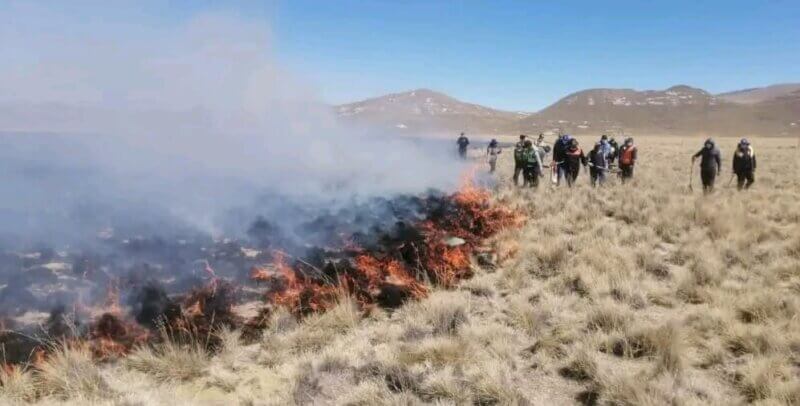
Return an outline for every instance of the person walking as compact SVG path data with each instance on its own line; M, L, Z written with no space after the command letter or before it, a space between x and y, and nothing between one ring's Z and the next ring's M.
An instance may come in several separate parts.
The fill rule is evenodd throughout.
M572 139L568 134L561 134L558 138L553 146L553 153L551 167L555 175L555 182L557 186L561 184L562 179L566 178L567 173L566 154Z
M524 182L523 187L526 186L534 188L538 188L539 180L543 175L542 168L542 156L538 147L534 145L530 140L526 140L524 144L523 159L525 167L524 172Z
M754 173L756 169L756 157L752 147L747 139L742 139L739 143L733 157L733 171L737 177L737 190L748 189L754 182Z
M618 155L618 165L620 172L620 180L624 183L633 178L634 168L637 160L638 150L634 143L633 138L629 137L624 140L624 144L620 147Z
M618 159L620 151L620 147L618 143L615 139L614 136L611 136L608 142L611 148L611 154L609 157L609 163L612 167L614 163L616 159Z
M467 150L469 143L470 143L468 138L466 137L464 132L462 132L457 140L457 141L459 156L462 159L466 159L467 155Z
M587 159L583 151L579 146L577 139L572 138L570 141L569 147L565 150L564 159L565 178L568 186L572 187L578 177L581 165L587 166Z
M717 174L721 172L721 154L713 139L710 138L705 141L703 148L692 156L692 166L698 157L701 157L700 168L701 166L700 174L704 193L708 194L713 191Z
M519 137L519 141L515 144L514 153L514 160L515 162L513 178L512 179L515 186L519 185L518 184L518 179L521 173L523 176L523 184L524 182L524 175L523 173L525 164L523 156L525 145L526 135L522 134Z
M490 166L490 173L494 173L496 169L496 163L499 155L502 151L497 140L493 138L488 145L486 150L487 160Z
M601 142L597 142L589 153L588 158L591 184L594 188L599 185L602 186L605 182L607 173L609 169L609 161L603 150L603 146Z

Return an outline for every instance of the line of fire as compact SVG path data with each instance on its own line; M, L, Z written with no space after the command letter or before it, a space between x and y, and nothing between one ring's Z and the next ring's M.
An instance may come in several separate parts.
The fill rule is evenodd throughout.
M284 307L298 318L331 308L345 296L350 296L365 314L379 307L390 311L408 301L425 297L432 287L448 288L473 275L474 261L491 266L493 253L485 241L501 230L519 224L521 217L501 202L494 201L489 189L475 185L471 178L455 193L428 192L422 195L403 195L388 199L378 199L343 212L323 213L301 224L317 234L316 245L296 244L266 217L252 221L245 240L202 238L173 240L160 237L137 237L107 236L103 243L114 248L99 252L58 252L44 248L33 253L3 253L0 264L5 269L0 275L16 275L0 282L0 358L3 368L36 367L58 345L88 346L98 361L119 359L138 346L155 344L167 339L189 342L200 338L210 352L218 346L213 332L221 328L241 329L244 339L256 340L276 308Z

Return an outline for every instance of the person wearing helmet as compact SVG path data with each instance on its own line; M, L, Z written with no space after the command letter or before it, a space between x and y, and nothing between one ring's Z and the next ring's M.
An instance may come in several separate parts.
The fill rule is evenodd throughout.
M519 137L519 141L515 144L514 153L514 162L515 160L514 172L512 180L515 186L519 185L518 184L518 179L521 173L523 175L523 184L524 182L524 175L523 173L525 165L523 155L524 150L524 146L526 139L526 135L522 134Z
M737 177L737 188L740 190L749 188L754 182L754 173L756 169L756 157L752 147L747 139L742 139L739 143L733 157L733 171Z
M540 149L529 140L526 140L524 144L523 160L525 165L524 174L524 182L523 186L537 188L539 184L539 178L543 176L541 156Z
M609 163L608 158L603 151L603 145L601 142L597 142L589 153L588 157L590 176L592 186L603 185L606 180L606 175L609 168Z
M568 186L572 187L578 176L581 165L587 166L587 159L583 151L579 146L577 139L572 138L569 143L569 147L565 149L564 158L565 178Z
M703 148L692 156L692 165L699 156L701 158L700 167L701 167L700 174L704 193L709 193L713 191L717 174L721 172L721 154L713 139L710 138L705 141Z
M620 147L618 155L619 160L618 165L620 172L620 178L623 183L629 180L633 177L634 169L637 159L638 152L637 148L634 144L633 138L625 138L624 144Z
M490 166L490 173L494 173L496 168L496 163L499 155L502 151L497 140L493 138L488 145L486 150L487 160Z
M459 157L463 159L466 159L467 155L467 150L469 143L469 139L466 137L464 132L461 132L459 137L457 140L458 149Z

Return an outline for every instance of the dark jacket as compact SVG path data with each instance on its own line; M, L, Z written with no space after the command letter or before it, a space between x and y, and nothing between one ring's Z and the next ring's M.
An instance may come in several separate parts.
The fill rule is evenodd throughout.
M608 169L608 160L603 152L602 148L595 148L589 152L588 158L588 162L595 168L600 169Z
M744 152L738 147L733 157L733 171L736 173L743 173L751 171L756 169L756 157L754 151L752 147L748 146Z
M553 161L558 162L563 162L565 158L565 154L568 147L567 144L566 137L562 136L556 140L553 146Z
M712 141L710 149L704 146L700 151L693 155L694 158L701 157L700 167L704 170L721 170L721 155L720 151Z
M565 151L565 163L567 167L570 171L578 171L581 165L587 165L587 159L582 149L578 147L576 148L570 148Z

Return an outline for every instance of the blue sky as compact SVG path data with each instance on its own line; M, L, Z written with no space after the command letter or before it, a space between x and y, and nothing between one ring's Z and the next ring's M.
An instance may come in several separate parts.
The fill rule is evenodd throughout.
M423 87L439 90L464 100L510 110L538 110L574 91L594 87L627 87L639 89L661 89L677 84L687 84L718 92L782 82L800 82L800 1L616 1L608 2L558 1L362 1L348 0L326 1L297 0L270 2L240 1L236 2L184 1L167 2L145 1L107 8L100 1L42 2L49 19L56 17L83 22L84 26L114 27L163 27L182 23L198 13L219 12L232 14L270 28L275 53L281 64L310 82L326 102L341 103L397 91ZM0 19L9 18L0 4ZM2 21L3 25L13 27L14 21ZM48 26L57 31L58 24Z

